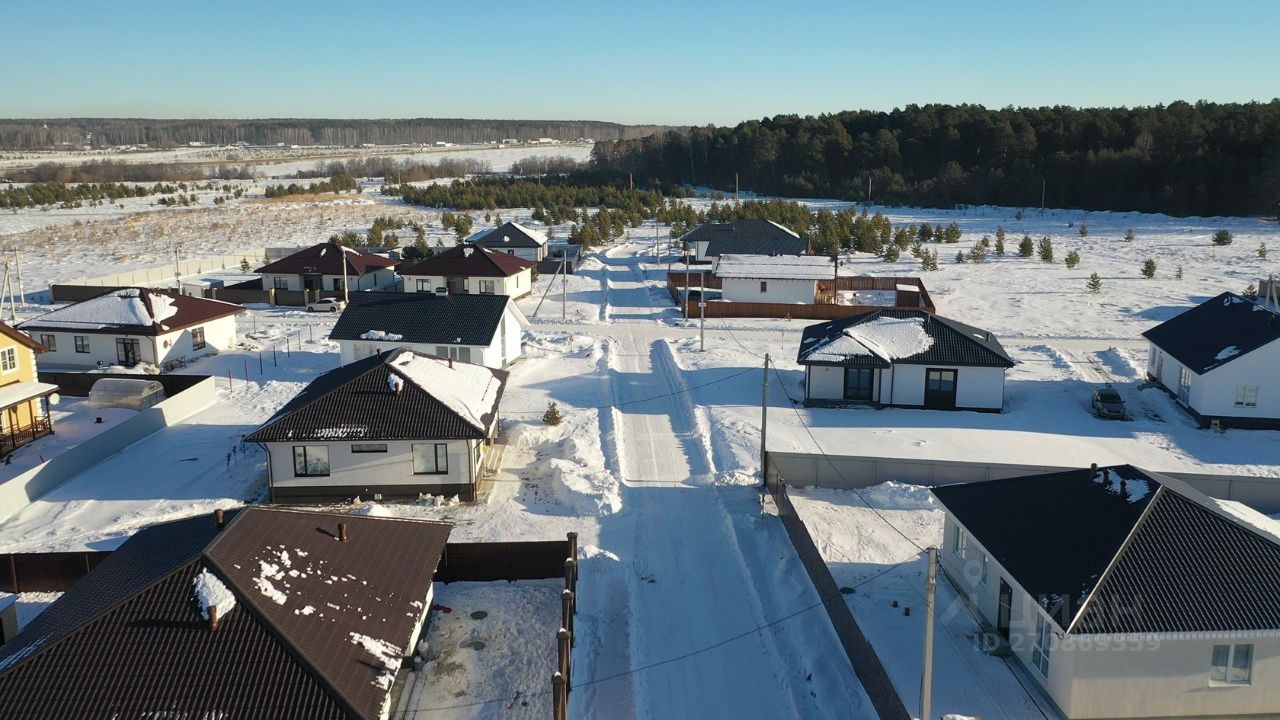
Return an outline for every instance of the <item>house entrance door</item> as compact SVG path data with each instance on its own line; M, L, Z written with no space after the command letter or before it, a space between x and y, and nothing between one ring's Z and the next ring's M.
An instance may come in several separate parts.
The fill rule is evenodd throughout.
M127 367L131 367L138 364L141 360L140 355L140 345L138 339L124 338L117 338L116 341L118 363L123 366Z
M1008 640L1010 635L1010 623L1012 599L1012 587L1002 578L1000 582L998 611L997 622L997 630L1001 636Z
M957 371L942 369L926 369L926 385L924 399L924 407L931 409L955 409L957 392Z

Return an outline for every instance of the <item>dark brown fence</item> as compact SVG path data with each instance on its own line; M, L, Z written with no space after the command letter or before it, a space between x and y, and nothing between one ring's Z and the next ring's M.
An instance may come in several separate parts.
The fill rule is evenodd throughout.
M93 298L111 292L121 289L125 286L108 286L61 284L50 285L50 292L51 302L77 302Z
M225 287L221 288L209 288L204 290L205 296L209 298L239 304L273 304L273 295L274 291L257 288Z
M695 318L704 313L707 318L780 318L818 320L831 320L869 313L884 309L911 309L936 312L928 292L918 278L900 277L860 277L840 277L838 285L839 290L884 290L895 291L903 304L890 306L780 303L732 302L719 300L707 302L706 308L700 308L696 299L687 300L684 310L689 318ZM686 274L682 271L670 271L667 278L667 290L678 307L685 287ZM707 272L705 289L720 289L723 281ZM698 273L690 272L687 277L690 291L700 289ZM832 282L819 280L818 294L824 291L830 296ZM917 287L917 292L896 291L899 284Z
M12 593L23 592L48 592L67 591L77 581L110 555L110 551L84 551L80 552L24 553L0 555L0 591Z
M565 559L568 555L568 540L516 542L448 543L436 573L436 580L443 582L466 581L526 580L555 578L563 575Z
M769 482L769 489L785 529L822 602L857 677L864 688L880 720L910 720L911 716L884 668L872 645L863 634L809 532L789 499L784 481L778 478Z
M94 383L103 378L119 378L137 380L151 380L161 383L165 390L166 397L171 397L201 382L209 377L205 375L144 375L120 373L38 372L38 378L40 382L58 385L61 394L74 397L87 397Z

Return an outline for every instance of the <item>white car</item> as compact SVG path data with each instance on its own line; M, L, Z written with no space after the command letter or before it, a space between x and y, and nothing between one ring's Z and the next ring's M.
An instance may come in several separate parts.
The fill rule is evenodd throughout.
M323 298L307 304L305 309L309 312L340 312L345 308L345 304L342 300L335 298Z

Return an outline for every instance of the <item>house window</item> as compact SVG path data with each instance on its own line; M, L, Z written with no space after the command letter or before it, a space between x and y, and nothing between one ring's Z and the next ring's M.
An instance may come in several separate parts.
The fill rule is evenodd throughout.
M1253 644L1220 644L1213 647L1210 676L1211 683L1246 685L1251 683Z
M1047 678L1049 670L1049 666L1052 632L1048 621L1043 614L1037 614L1036 636L1032 651L1032 664Z
M767 281L760 281L760 293L767 293L768 285Z
M989 559L985 551L980 554L980 572L979 581L981 585L986 585L988 580L988 561Z
M330 470L328 447L323 445L315 445L313 446L294 446L293 449L295 477L320 477L329 476Z
M40 334L40 342L48 351L57 351L57 336L52 334Z
M1240 407L1256 407L1258 395L1258 386L1242 386L1237 387L1236 393L1235 406Z
M967 559L967 533L960 526L956 525L953 531L953 546L955 555L962 560Z
M16 348L10 347L0 351L0 372L8 373L17 369L18 365L17 361Z
M871 401L873 397L874 369L864 368L845 368L844 399L854 401Z
M471 362L471 349L467 347L447 346L437 346L435 354L441 358L450 359L461 362Z
M344 291L344 280L341 278L334 278L332 281L332 289L335 291Z
M285 277L280 277L278 276L273 278L273 288L277 290L288 290L288 279Z
M1189 392L1191 385L1191 372L1185 367L1180 368L1178 395L1178 400L1184 404L1189 404Z
M495 282L491 280L478 280L479 288L479 294L494 294L495 290Z
M386 453L388 450L388 445L385 443L353 443L350 449L353 454L374 453Z
M192 329L191 333L192 339L192 346L193 350L200 350L206 348L205 332L203 327L197 327Z
M75 353L90 353L90 348L88 338L85 336L74 336Z
M448 474L447 444L439 443L435 444L412 444L413 468L415 474Z
M431 281L428 279L418 279L416 282L416 288L417 292L432 292Z

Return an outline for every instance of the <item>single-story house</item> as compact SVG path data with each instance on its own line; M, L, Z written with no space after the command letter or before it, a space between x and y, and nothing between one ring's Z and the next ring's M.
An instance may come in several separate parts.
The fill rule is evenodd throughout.
M1014 364L994 334L923 310L885 309L812 325L805 327L796 362L805 366L805 405L846 405L850 404L952 410L1002 411L1005 371Z
M814 304L817 299L818 280L833 280L836 271L831 258L822 256L721 255L716 260L713 273L721 282L723 300L733 302L777 303L789 304Z
M1204 427L1216 422L1225 427L1280 427L1280 326L1280 313L1265 304L1228 292L1211 299L1143 333L1149 344L1147 376L1164 388Z
M39 382L36 354L46 352L45 348L25 334L0 321L0 456L4 456L18 448L54 431L49 406L49 397L58 391L58 385Z
M427 494L475 498L475 488L487 447L497 433L499 405L507 376L506 371L418 354L407 350L395 350L359 360L320 375L245 440L261 444L267 451L272 501L296 502L331 501L355 498L412 497Z
M354 294L328 337L339 343L344 364L397 348L407 348L419 353L498 368L504 367L521 356L523 330L528 322L513 300L506 295L437 295L433 293L381 293Z
M336 243L323 242L304 249L258 268L255 272L261 276L263 290L317 291L372 290L383 288L395 282L395 268L397 260L382 255L343 246Z
M516 299L531 293L533 269L537 263L516 256L498 252L481 245L463 245L438 252L429 257L400 268L399 273L403 279L405 292L506 295Z
M280 720L385 720L413 675L407 671L429 618L433 585L451 527L441 522L251 507L154 525L128 539L0 649L0 716L10 718L273 718Z
M707 262L725 254L750 255L803 255L809 253L809 244L796 233L782 225L770 220L756 219L740 219L727 222L706 222L681 236L681 240L689 248L694 262Z
M537 268L539 273L553 275L558 272L564 272L572 275L581 261L582 251L582 245L564 242L548 242L546 258L538 263Z
M492 229L476 233L467 239L467 244L476 244L491 248L493 250L536 262L546 259L548 240L546 235L515 222L506 222Z
M149 363L163 369L232 348L236 342L235 315L245 311L241 305L152 288L123 288L57 309L20 324L17 328L34 337L47 351L41 360L48 365L82 369L114 365L131 367L141 363Z
M990 632L988 648L1013 654L1069 720L1128 718L1280 718L1280 524L1239 503L1212 499L1179 480L1126 465L935 487L933 493L945 511L944 542L939 554L941 568Z

